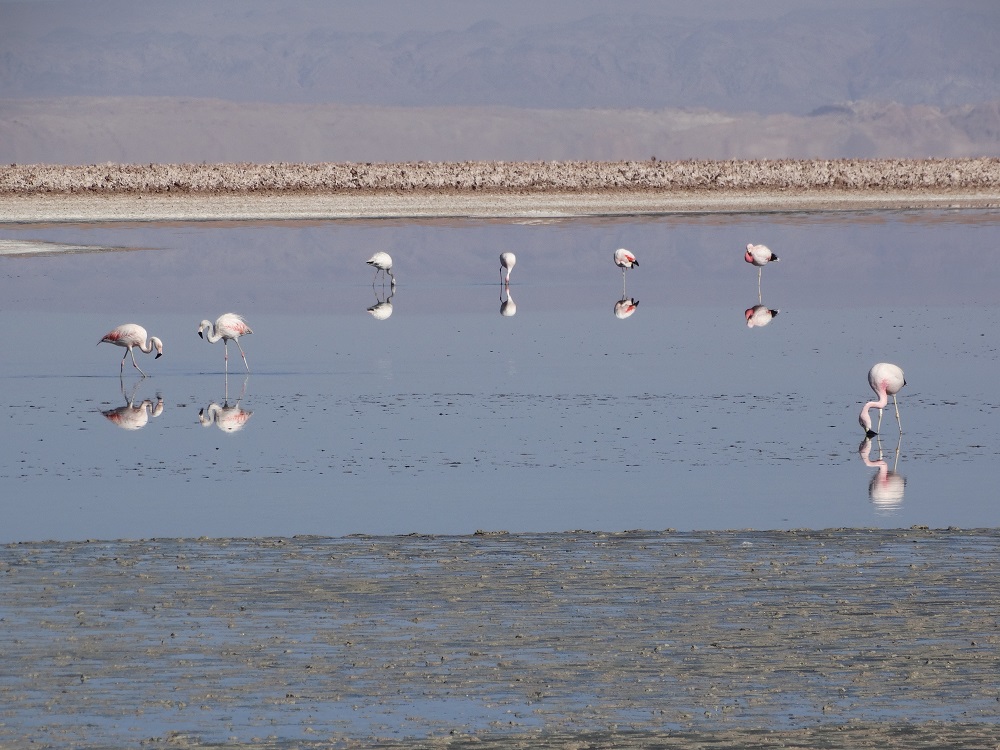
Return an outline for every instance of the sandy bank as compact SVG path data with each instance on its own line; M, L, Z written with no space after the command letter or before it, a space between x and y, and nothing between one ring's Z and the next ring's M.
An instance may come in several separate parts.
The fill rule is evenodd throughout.
M22 746L30 742L85 747L147 745L362 746L408 742L487 747L917 747L994 747L997 734L1000 606L995 595L1000 537L996 530L937 530L878 531L565 534L321 539L185 540L15 544L0 548L4 630L0 745Z
M496 162L385 164L166 165L14 166L0 168L0 222L150 221L181 220L300 220L354 218L536 218L700 212L740 212L1000 207L1000 159L938 160L661 162Z

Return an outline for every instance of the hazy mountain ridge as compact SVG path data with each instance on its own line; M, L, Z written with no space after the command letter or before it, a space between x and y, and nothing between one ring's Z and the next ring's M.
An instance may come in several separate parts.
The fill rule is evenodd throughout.
M364 104L383 106L507 106L519 108L705 108L729 112L804 113L837 101L868 99L947 107L1000 99L1000 48L993 39L1000 24L1000 6L974 3L879 6L849 14L835 10L790 12L774 20L695 20L650 13L603 15L523 27L485 20L464 30L419 30L396 33L345 30L332 12L280 23L258 2L223 6L232 11L224 17L218 3L192 12L188 23L159 24L164 12L138 2L150 15L144 22L139 11L101 0L85 8L118 9L124 20L110 26L92 22L72 27L53 12L49 27L20 8L0 33L0 97L53 96L186 96L278 102ZM70 3L43 4L77 21L81 10Z
M180 98L88 98L0 101L0 163L28 164L290 162L527 160L646 160L793 158L904 158L1000 156L1000 102L946 109L890 103L857 102L828 105L807 116L742 114L735 115L703 110L570 110L491 107L395 107L271 104Z

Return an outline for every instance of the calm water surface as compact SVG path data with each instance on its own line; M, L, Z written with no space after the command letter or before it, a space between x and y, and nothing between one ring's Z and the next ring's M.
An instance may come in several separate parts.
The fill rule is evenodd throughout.
M6 447L0 459L1 541L129 537L470 533L478 529L519 531L950 526L1000 526L997 492L999 267L1000 211L700 216L535 222L331 222L327 223L14 226L0 227L0 430ZM880 439L864 445L857 417L862 403L874 398L865 378L869 367L880 360L902 365L909 383L899 395L903 435L889 403ZM198 321L232 310L247 315L255 334L242 340L253 373L247 376L234 346L225 377L222 344L209 345L196 335ZM120 349L95 342L122 322L138 322L165 342L165 356L136 355L150 377L142 380L129 362L119 378ZM756 269L742 261L749 241L767 243L782 259L764 268L759 300ZM375 284L365 260L378 249L392 253L398 286ZM621 245L635 251L640 263L624 280L610 258ZM501 251L517 253L508 299L498 282ZM747 312L759 304L781 312L765 326L747 327ZM626 320L614 314L623 298L641 303Z

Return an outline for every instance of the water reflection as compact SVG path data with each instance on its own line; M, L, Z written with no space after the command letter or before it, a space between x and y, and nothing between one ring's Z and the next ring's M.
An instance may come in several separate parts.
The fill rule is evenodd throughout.
M880 515L890 515L899 510L902 506L906 481L904 477L896 472L900 454L901 440L901 434L896 444L893 467L890 471L887 463L883 458L883 450L880 436L876 437L878 449L878 460L871 460L870 455L872 444L872 437L866 437L859 447L859 455L867 466L878 469L869 482L869 496L871 501Z
M212 402L206 407L199 411L199 422L206 427L214 424L221 430L228 433L232 433L242 430L252 416L253 412L240 407L240 403L245 395L248 380L248 376L244 379L240 394L235 403L230 407L228 400L228 375L225 382L225 396L223 405Z
M139 405L135 405L134 400L139 387L143 381L137 381L132 389L131 394L126 395L123 379L120 383L122 396L126 405L113 409L102 411L103 416L118 427L127 430L137 430L145 427L149 420L150 416L157 417L161 415L164 409L163 400L160 394L156 395L157 401L155 406L150 399L144 399Z
M395 292L395 284L393 283L390 288L389 296L384 296L385 293L384 286L382 290L375 289L376 303L366 309L376 320L384 320L389 318L393 312L393 308L391 300Z
M614 313L616 318L624 320L633 315L637 308L639 301L635 299L625 297L614 304Z
M509 286L505 285L501 288L500 299L500 314L504 317L511 317L515 315L517 311L516 305L510 294Z
M781 312L776 309L770 309L761 303L745 310L745 317L747 328L762 327L767 325Z

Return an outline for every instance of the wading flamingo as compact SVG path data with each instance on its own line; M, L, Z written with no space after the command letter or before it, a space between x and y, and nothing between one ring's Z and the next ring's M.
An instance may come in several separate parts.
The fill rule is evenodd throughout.
M510 252L505 252L500 255L501 277L504 282L509 285L511 271L516 263L516 257L514 253ZM506 269L506 275L504 278L504 272Z
M383 273L383 278L387 274L391 280L392 286L396 284L391 270L393 263L391 256L387 252L378 251L374 255L365 262L376 269L376 273L373 279L373 284L379 273Z
M859 422L868 437L874 437L880 428L883 408L887 405L888 395L892 395L900 433L902 432L896 395L900 389L907 384L902 369L894 364L886 363L876 363L868 373L868 381L873 391L879 396L879 400L869 402L864 405L859 416ZM879 409L879 419L876 430L872 431L869 409L874 407Z
M126 357L131 353L133 364L144 378L148 375L139 367L135 359L133 347L137 347L140 351L150 354L154 347L157 349L156 359L163 355L163 343L158 337L151 337L147 342L147 332L142 326L132 323L121 325L104 335L98 344L106 342L128 349L123 356L120 370L122 374Z
M625 292L625 270L638 266L638 262L634 254L630 251L624 248L620 248L614 252L614 263L622 269L623 277L623 298L627 296Z
M746 262L750 263L758 268L758 284L759 298L760 300L761 278L762 267L769 262L776 262L780 259L765 245L748 243L746 252L744 258Z
M253 333L245 319L240 315L233 313L227 313L220 316L213 325L209 320L202 320L198 327L198 335L203 338L207 338L209 343L216 343L220 338L224 341L225 353L226 372L228 373L228 340L234 340L238 346L248 373L250 372L246 357L239 342L239 337Z

